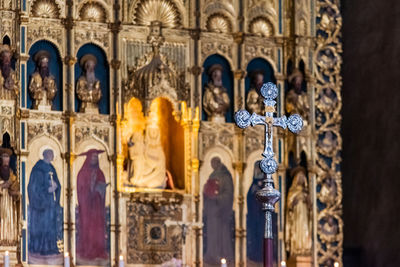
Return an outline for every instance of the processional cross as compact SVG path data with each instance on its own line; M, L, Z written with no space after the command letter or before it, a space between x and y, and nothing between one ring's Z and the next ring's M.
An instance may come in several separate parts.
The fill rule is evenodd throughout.
M272 212L274 212L274 205L280 198L280 192L274 188L272 174L275 173L278 167L277 163L274 158L273 145L273 126L278 126L284 129L288 128L292 133L299 133L303 126L302 118L298 114L294 114L286 118L286 116L278 117L273 117L273 113L275 112L276 97L278 96L278 90L275 84L269 82L262 85L260 90L261 94L264 99L265 109L265 117L254 113L250 115L249 111L243 110L236 112L235 117L236 124L243 129L250 126L261 125L265 125L265 144L264 151L262 154L263 158L260 163L260 168L266 175L264 187L256 193L256 197L262 204L262 208L265 212L265 218L264 247L263 251L264 257L264 267L273 267L273 241L272 218Z

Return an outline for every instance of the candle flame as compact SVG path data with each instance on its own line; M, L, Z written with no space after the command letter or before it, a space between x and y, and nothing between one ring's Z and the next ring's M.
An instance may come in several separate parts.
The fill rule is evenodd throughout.
M221 259L221 264L226 264L226 259L224 258Z
M120 261L124 260L123 259L123 255L120 255L119 258Z
M339 267L339 263L337 262L335 262L334 265L334 267Z
M5 255L8 256L9 255L9 251L5 251Z
M285 261L281 261L281 265L282 267L286 266L286 262Z
M65 252L64 256L67 257L69 257L69 252Z

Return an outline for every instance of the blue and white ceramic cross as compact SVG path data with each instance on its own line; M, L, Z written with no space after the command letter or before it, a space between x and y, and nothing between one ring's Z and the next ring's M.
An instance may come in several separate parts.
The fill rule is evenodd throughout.
M265 184L263 188L256 193L256 197L261 203L266 214L264 238L264 267L273 267L273 248L272 213L274 210L274 205L280 198L280 192L274 188L272 174L275 173L278 167L277 163L274 158L273 145L273 126L278 126L284 129L288 128L291 132L296 133L300 132L303 126L302 118L298 114L294 114L286 118L286 116L278 117L272 117L275 111L276 99L278 95L278 90L275 84L270 82L263 84L260 90L261 94L264 99L265 109L265 117L254 113L250 115L249 111L243 110L236 112L235 117L236 124L243 129L249 126L261 125L265 125L265 144L264 151L262 154L263 158L260 163L260 168L266 175Z

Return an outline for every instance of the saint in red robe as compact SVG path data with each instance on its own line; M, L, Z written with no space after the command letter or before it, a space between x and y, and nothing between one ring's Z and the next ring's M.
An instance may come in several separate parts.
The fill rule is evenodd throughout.
M108 254L106 242L106 219L105 198L107 183L106 185L105 177L99 166L99 162L98 155L105 151L93 149L79 155L80 156L86 156L86 159L81 169L78 174L77 179L78 213L79 212L78 232L77 253L78 259L85 260L106 259L108 258Z

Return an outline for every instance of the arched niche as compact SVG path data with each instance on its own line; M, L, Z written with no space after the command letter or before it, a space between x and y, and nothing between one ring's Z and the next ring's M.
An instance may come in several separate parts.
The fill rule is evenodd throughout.
M109 265L110 241L111 213L112 190L113 170L112 165L109 159L110 155L106 146L101 141L94 139L88 139L80 143L76 151L77 156L73 164L73 188L76 188L74 196L75 219L76 261L77 265L91 265L94 261L98 265L106 266ZM96 176L97 186L101 186L104 183L109 185L105 187L105 195L100 197L90 191L88 184L85 180L87 173L91 173L97 169ZM96 238L88 238L88 234L82 234L82 232L89 232L88 226L95 228L98 234ZM95 253L91 255L84 247L97 242L97 249ZM92 157L97 157L98 161L98 168L91 166ZM90 209L93 211L82 215L79 211L86 211ZM85 201L84 206L80 207L80 199ZM80 224L84 219L86 223ZM93 220L89 224L88 220ZM87 217L92 215L93 218Z
M245 79L245 83L246 97L248 92L254 86L253 82L255 77L257 73L262 73L263 77L263 83L270 82L276 83L276 79L274 75L274 70L271 64L266 60L262 58L254 58L248 64L246 69L247 75Z
M156 124L160 130L161 145L165 156L166 171L170 173L172 177L174 188L178 190L185 189L185 150L184 129L174 115L175 113L172 103L167 98L161 97L157 97L151 102L149 111L148 111L146 116L143 112L142 104L139 99L133 98L124 106L124 118L122 124L122 130L121 141L122 149L125 159L129 158L128 147L129 139L136 134L145 136L146 127L154 123ZM128 163L126 159L124 170L126 171ZM170 185L167 182L167 189L172 189ZM148 145L149 144L144 143L145 151Z
M53 101L52 110L63 111L63 63L58 50L54 44L46 40L40 40L32 45L29 51L29 59L27 63L27 72L30 82L32 74L36 71L36 62L34 61L34 57L36 53L42 50L46 51L50 54L49 67L50 74L54 77L56 82L57 90L55 97ZM28 82L27 93L27 107L31 109L34 101L29 92L29 84Z
M46 135L41 135L34 138L29 144L28 150L29 152L26 162L27 177L25 186L26 198L25 206L22 210L27 211L28 251L28 264L39 265L46 265L50 263L56 265L63 265L63 252L61 248L66 246L65 241L63 227L64 223L65 195L65 185L67 181L64 165L64 161L61 157L63 151L59 142L53 137ZM40 185L40 172L36 171L36 175L32 175L32 171L37 163L42 165L35 167L39 169L46 164L42 162L43 156L43 152L48 149L53 151L54 157L50 164L55 168L55 173L52 173L53 181L56 182L56 176L60 185L60 193L54 196L55 202L52 207L54 211L52 218L47 217L44 222L35 212L31 201L39 201L36 194L30 194L35 192L33 184L30 179L35 177L35 181L39 181L38 185ZM37 232L38 227L52 227L47 231L56 235L58 252L48 253L51 255L41 256L36 250L48 251L49 244L55 245L52 239L50 242L45 241L31 231ZM34 245L40 243L46 242L47 247Z
M222 75L222 79L223 85L227 90L230 100L230 106L228 110L225 115L226 122L233 122L233 116L234 112L233 108L234 104L234 90L233 75L230 64L224 57L218 54L215 54L210 56L204 61L203 65L202 82L202 86L203 94L204 96L204 91L206 84L212 81L208 72L211 66L215 64L220 64L223 68ZM203 108L202 113L202 120L207 120L207 115Z
M10 157L10 161L9 164L14 173L17 173L17 157L15 154L14 148L12 146L10 134L8 132L4 132L2 138L1 148L2 147L11 149L13 153L12 154Z
M110 82L109 73L109 66L106 55L102 48L94 44L90 43L84 45L80 47L77 53L77 61L75 65L75 83L74 85L76 90L76 84L79 78L83 73L83 69L80 62L83 56L90 54L94 55L97 59L97 63L95 68L95 72L96 78L100 81L102 96L98 104L100 114L110 114L110 93L109 86ZM78 112L81 104L81 102L75 93L74 97L75 101L75 111Z
M234 266L235 252L235 196L235 189L234 170L232 165L233 161L233 155L227 150L220 146L215 146L206 152L199 172L200 178L201 213L203 224L203 258L204 266L217 266L221 258L227 258L227 266ZM219 158L224 167L220 169L215 170L212 163L214 158ZM215 203L213 203L212 197L205 196L213 192L213 188L217 190ZM228 171L232 180L230 185ZM218 182L211 182L216 179Z
M6 35L3 37L2 44L5 45L9 45L10 47L11 43L11 40L8 35Z

